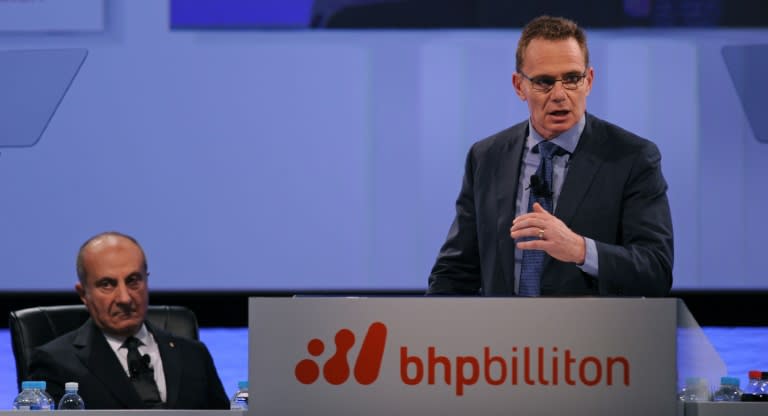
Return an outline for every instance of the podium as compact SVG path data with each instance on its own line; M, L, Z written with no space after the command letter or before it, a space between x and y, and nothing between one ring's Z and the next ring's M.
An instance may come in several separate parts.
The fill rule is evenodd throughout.
M679 374L720 378L726 369L679 299L613 298L466 298L444 297L370 298L305 297L301 298L249 298L249 376L251 409L263 415L328 414L339 415L510 415L586 415L605 414L674 416L683 409L676 400ZM688 359L678 372L678 347Z

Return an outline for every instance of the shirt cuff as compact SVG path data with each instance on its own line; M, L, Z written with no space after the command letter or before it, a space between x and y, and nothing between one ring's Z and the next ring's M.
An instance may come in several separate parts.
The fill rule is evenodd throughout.
M582 271L594 277L598 277L598 255L596 246L595 241L589 238L583 237L585 242L585 259L584 264L578 266Z

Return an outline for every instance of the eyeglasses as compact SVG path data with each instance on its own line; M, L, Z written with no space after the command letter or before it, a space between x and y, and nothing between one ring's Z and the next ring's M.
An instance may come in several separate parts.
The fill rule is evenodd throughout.
M556 78L544 75L531 78L521 71L517 72L526 79L531 82L533 89L537 91L546 93L552 90L559 80L562 84L563 88L570 90L574 90L578 88L582 85L587 73L587 69L582 73L568 74L560 78Z

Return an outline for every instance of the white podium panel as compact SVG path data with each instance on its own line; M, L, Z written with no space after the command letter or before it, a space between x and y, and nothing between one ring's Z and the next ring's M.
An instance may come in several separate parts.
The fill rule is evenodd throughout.
M676 299L424 298L250 298L249 303L249 413L263 415L331 414L336 415L390 415L394 414L445 415L586 415L605 414L673 416L676 412Z

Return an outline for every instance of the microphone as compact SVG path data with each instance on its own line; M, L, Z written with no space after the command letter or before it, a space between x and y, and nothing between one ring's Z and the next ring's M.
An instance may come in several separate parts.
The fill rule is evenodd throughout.
M548 188L545 182L542 178L535 174L530 176L530 183L528 189L531 189L533 196L538 197L550 197L553 193Z
M150 375L154 373L154 369L151 365L150 367L151 361L150 357L148 354L144 354L141 358L141 368L142 373L150 374Z
M141 374L154 371L149 365L151 361L149 354L145 354L141 356L139 360L129 361L129 371L132 377L135 377Z
M141 366L139 362L131 361L129 361L128 364L129 368L129 372L131 376L132 377L136 377L140 372L140 368Z

